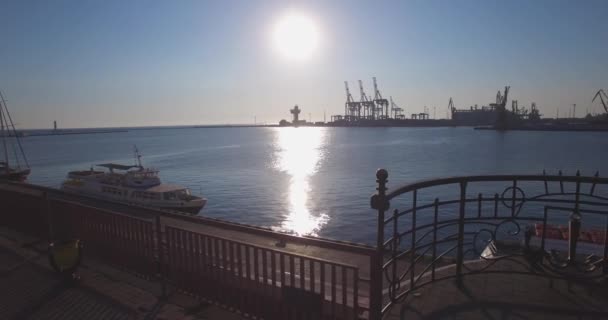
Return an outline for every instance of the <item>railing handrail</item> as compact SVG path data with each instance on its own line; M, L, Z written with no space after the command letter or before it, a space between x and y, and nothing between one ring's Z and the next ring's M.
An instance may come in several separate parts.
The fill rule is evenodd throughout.
M265 236L269 236L281 240L285 240L289 242L311 245L312 244L320 247L347 251L348 252L366 255L370 255L375 252L375 248L364 244L355 243L318 237L304 236L295 236L290 234L279 232L266 228L227 221L220 219L198 216L189 216L161 211L163 216L169 216L176 219L202 224L211 225L233 230L238 231Z
M401 186L386 195L387 201L402 194L419 189L442 185L454 184L464 182L485 182L518 181L561 182L576 182L585 183L608 184L608 178L592 176L552 175L477 175L473 176L458 176L435 179L425 179Z
M375 254L375 248L365 244L337 240L319 237L303 236L298 236L285 233L279 232L266 228L238 223L219 219L200 216L190 216L156 208L113 201L108 201L116 205L140 210L145 214L149 214L151 219L157 215L204 225L209 225L236 231L239 231L269 237L286 242L309 245L314 245L323 248L333 249L368 256ZM85 198L93 200L101 200L94 197L89 197L66 192L62 190L33 184L8 182L5 185L23 190L36 190L41 192L45 192L50 195L57 194L73 198ZM108 210L113 212L116 210Z
M117 211L103 208L95 207L91 205L85 204L75 201L66 199L58 198L49 198L49 200L70 204L72 205L76 205L80 207L99 211L100 213L108 215L115 215L127 217L137 220L146 222L150 222L151 219L148 219L140 217L134 215L124 214Z
M235 240L220 236L201 233L173 226L167 225L166 224L165 228L176 230L189 232L196 233L200 235L205 238L210 238L228 242L264 251L274 252L288 256L292 256L296 258L302 258L321 263L338 266L351 269L358 269L358 267L354 265L341 262L333 261L320 258L313 257L305 254L299 253L294 253L279 249L280 248L271 248L237 240Z

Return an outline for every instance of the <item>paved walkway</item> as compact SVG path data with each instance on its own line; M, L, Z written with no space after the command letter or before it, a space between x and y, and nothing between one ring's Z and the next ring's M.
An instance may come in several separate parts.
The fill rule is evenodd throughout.
M148 281L85 257L85 262L78 272L81 277L80 283L75 286L70 286L60 280L50 267L45 250L45 244L6 229L0 229L0 294L0 319L159 319L215 319L238 320L242 318L236 314L216 306L207 304L172 291L166 300L159 299L161 286L156 282Z
M459 287L453 279L441 280L424 287L412 294L402 303L392 308L387 319L393 320L400 319L551 319L608 319L608 288L597 289L592 292L580 286L572 285L570 289L564 280L554 280L552 287L549 279L533 275L484 273L464 277L463 286ZM511 267L510 262L501 260L503 270Z

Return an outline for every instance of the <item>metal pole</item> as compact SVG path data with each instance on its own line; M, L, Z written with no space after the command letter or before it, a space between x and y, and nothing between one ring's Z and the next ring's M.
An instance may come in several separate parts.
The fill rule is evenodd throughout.
M569 222L569 241L568 264L575 264L576 254L577 242L580 234L581 220L581 216L575 211L571 216Z
M158 254L157 263L157 271L158 275L161 285L161 299L167 299L167 293L166 280L165 282L166 275L163 269L163 261L164 253L162 241L161 223L160 218L160 214L156 214L155 221L157 244L157 256Z
M48 232L48 242L51 243L55 241L54 236L55 238L53 220L53 216L51 207L47 192L44 192L42 198L43 198L43 202L44 208L46 212L46 216L48 228L47 230Z
M458 285L462 285L462 269L464 258L464 252L463 248L464 244L464 223L465 215L466 193L466 181L460 181L460 207L459 214L458 235L457 260L456 264L457 282Z
M378 210L377 225L377 237L376 252L370 262L370 275L371 279L370 292L370 320L380 320L382 316L382 295L383 283L382 278L384 242L384 213L390 206L389 202L386 197L386 186L388 176L388 172L384 169L379 169L376 173L377 181L378 185L376 194L371 197L371 208Z
M568 263L574 264L576 257L576 252L578 239L580 235L581 223L581 216L579 211L580 191L580 181L577 181L576 188L575 203L575 207L573 212L570 217L569 224L569 242ZM580 178L580 171L577 171L576 176Z
M5 158L5 162L7 178L10 174L10 168L8 156L7 145L6 139L9 133L9 131L5 129L5 124L3 112L3 104L0 104L0 135L2 135L2 140Z

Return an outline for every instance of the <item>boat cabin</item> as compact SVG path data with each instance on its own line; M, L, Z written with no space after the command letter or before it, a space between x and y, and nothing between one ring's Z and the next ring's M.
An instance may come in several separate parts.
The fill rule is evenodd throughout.
M158 170L151 169L136 165L125 165L110 163L96 165L109 169L109 174L106 175L109 179L108 183L115 184L121 184L127 187L144 188L156 186L161 184L160 178L158 176ZM116 173L115 170L125 171L121 173ZM135 168L138 170L130 170Z

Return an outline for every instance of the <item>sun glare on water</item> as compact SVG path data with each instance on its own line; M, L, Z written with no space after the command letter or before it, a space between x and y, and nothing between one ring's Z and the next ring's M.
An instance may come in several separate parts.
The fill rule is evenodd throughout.
M308 59L317 51L319 44L319 31L317 25L314 20L307 16L299 13L288 13L280 18L274 27L273 32L273 44L276 50L285 58L295 60L304 60Z
M325 213L311 212L309 198L312 193L310 182L311 177L316 173L325 156L323 150L327 142L327 131L323 128L281 128L273 130L276 138L275 145L276 149L274 166L278 170L287 174L289 178L289 185L287 194L289 207L282 219L281 225L277 229L283 231L291 232L298 235L317 235L324 225L328 222L329 218Z

